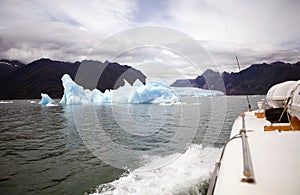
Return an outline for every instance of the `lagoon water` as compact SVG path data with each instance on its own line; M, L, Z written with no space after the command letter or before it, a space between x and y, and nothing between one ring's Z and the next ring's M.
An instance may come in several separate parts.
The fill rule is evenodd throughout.
M84 106L65 106L47 107L25 100L0 101L0 194L82 194L86 193L123 194L174 194L201 191L199 186L202 180L207 180L209 173L217 160L221 148L229 137L231 126L238 115L247 109L246 97L240 96L218 96L214 97L183 97L181 104L120 104L110 105L106 104L93 106L88 109ZM252 107L256 108L256 102L261 100L265 96L250 96ZM119 155L118 147L127 151L126 156ZM97 121L97 125L91 124L91 114ZM108 147L112 144L117 148Z

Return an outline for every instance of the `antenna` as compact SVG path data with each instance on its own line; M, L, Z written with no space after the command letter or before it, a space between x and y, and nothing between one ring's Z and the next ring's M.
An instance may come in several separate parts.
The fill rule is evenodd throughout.
M236 53L234 47L233 42L230 35L229 31L223 16L222 12L219 9L219 12L221 16L223 22L228 36L231 44L234 55L235 55L236 61L238 68L241 78L241 79L245 93L247 102L248 104L248 110L250 111L252 110L251 105L249 99L247 87L245 84L242 72L241 71L240 64Z

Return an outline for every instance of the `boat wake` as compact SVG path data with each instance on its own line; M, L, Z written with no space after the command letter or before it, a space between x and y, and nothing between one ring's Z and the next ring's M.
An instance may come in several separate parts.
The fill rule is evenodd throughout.
M166 158L172 158L171 156L161 157L152 157L144 166L140 168L125 174L118 179L110 183L99 185L93 194L146 194L204 194L208 186L208 181L210 176L210 172L213 168L216 160L221 152L221 149L215 148L208 148L210 147L203 148L202 145L192 144L185 153L180 155L176 160L167 165L157 169L153 168L157 166L160 162L166 162Z

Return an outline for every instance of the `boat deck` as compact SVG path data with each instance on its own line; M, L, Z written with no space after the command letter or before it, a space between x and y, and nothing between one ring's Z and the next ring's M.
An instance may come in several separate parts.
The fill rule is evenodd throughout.
M221 164L218 177L214 191L214 194L230 195L259 194L265 195L270 194L274 195L278 194L300 195L300 189L299 179L300 175L300 131L264 131L264 125L270 125L270 123L263 118L261 119L256 118L255 112L245 112L245 128L247 131L247 135L252 162L255 182L251 183L242 182L241 180L245 177L243 174L243 159L242 140L238 138L231 141L227 144ZM232 128L231 137L239 133L240 129L242 129L242 118L240 115L236 120Z

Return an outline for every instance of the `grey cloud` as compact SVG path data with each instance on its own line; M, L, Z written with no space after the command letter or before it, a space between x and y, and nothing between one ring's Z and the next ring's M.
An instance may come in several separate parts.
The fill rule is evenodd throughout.
M136 2L123 0L117 3L98 1L43 1L13 1L0 1L0 58L18 59L27 62L43 57L48 57L59 60L72 61L87 59L92 59L104 61L116 57L115 61L137 67L146 63L145 71L149 71L171 80L183 75L189 78L199 75L209 67L220 72L225 70L230 71L236 71L234 52L239 58L243 69L253 63L272 62L278 60L289 62L299 61L299 20L300 16L298 10L299 1L264 1L238 2L233 0L223 1L192 0L187 2L183 1L168 1L164 8L166 18L146 16L140 20L133 18L144 13L134 14L140 5L136 6ZM168 26L177 31L181 31L196 39L204 39L199 42L203 49L199 50L195 45L191 44L186 40L179 39L163 34L126 34L106 45L102 42L112 34L134 26L140 26L147 24ZM136 40L142 36L155 40L155 44L159 46L159 41L168 48L143 47L131 48L132 42ZM227 33L218 10L222 12L232 38L233 48ZM165 71L159 72L155 67L148 64L157 63L165 67ZM202 62L194 65L188 60ZM125 51L119 51L119 48L125 48ZM184 55L192 57L186 60ZM174 50L168 50L169 45ZM18 6L14 6L17 2Z
M257 63L270 63L276 61L281 61L293 63L299 61L299 50L294 50L276 46L270 43L265 43L261 42L244 44L237 45L237 44L233 45L233 49L231 46L230 47L231 43L217 42L203 42L201 41L207 50L209 50L211 55L218 65L223 65L223 70L236 70L236 63L235 54L239 59L242 68L245 68L252 64Z
M21 60L28 62L38 58L45 57L49 57L60 60L71 59L75 60L80 56L84 56L88 54L89 49L93 47L94 41L101 37L92 33L86 32L67 25L61 23L53 22L51 23L47 23L36 25L29 25L6 29L0 30L1 49L0 56L2 58L13 58Z

